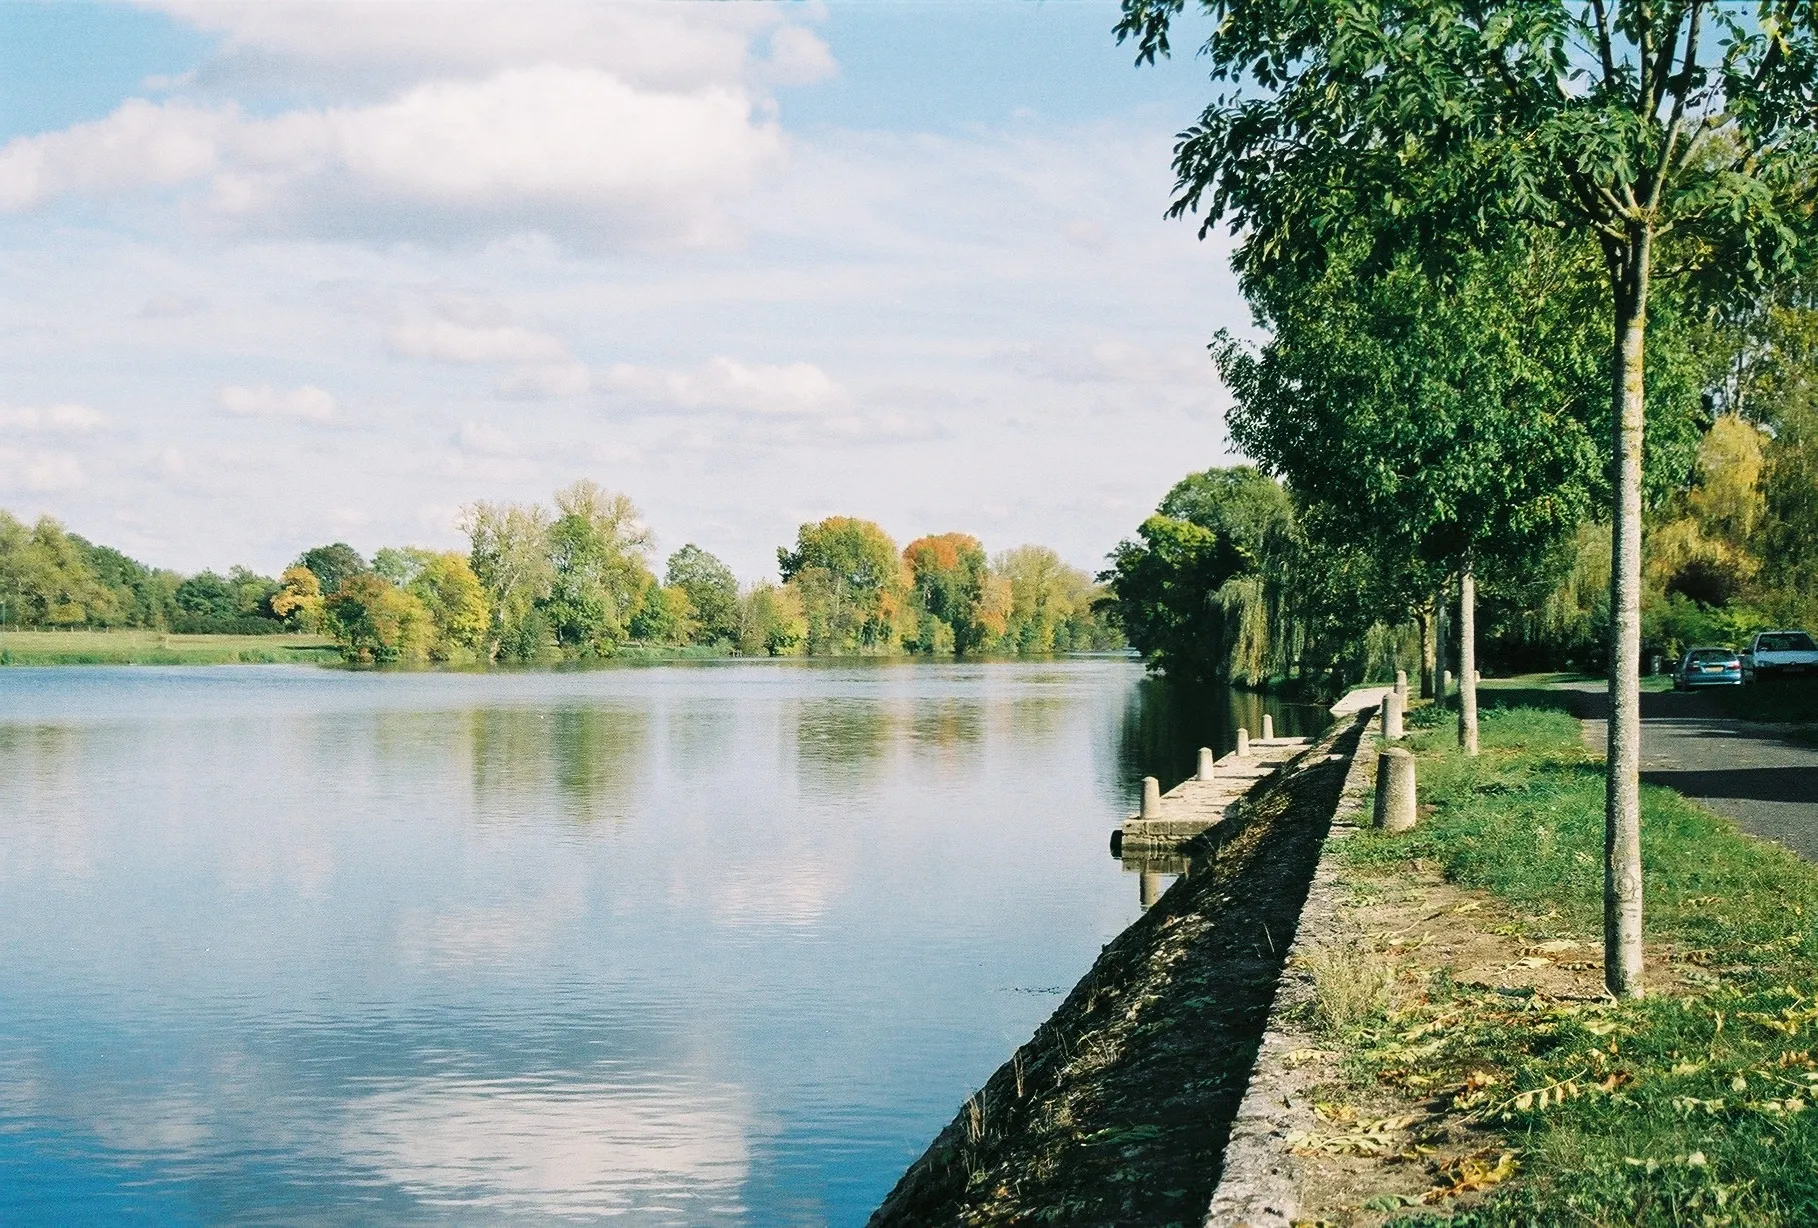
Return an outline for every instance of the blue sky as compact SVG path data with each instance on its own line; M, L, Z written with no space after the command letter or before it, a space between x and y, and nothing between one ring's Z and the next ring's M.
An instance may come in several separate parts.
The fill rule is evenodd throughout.
M134 6L0 5L0 40L10 49L0 104L0 505L22 516L44 513L160 566L277 569L313 543L460 545L459 509L476 500L539 500L579 476L631 494L666 552L693 540L758 579L800 522L836 513L872 517L898 538L963 529L996 550L1036 540L1091 568L1180 475L1227 459L1220 390L1203 349L1214 330L1247 326L1222 237L1199 242L1193 222L1166 221L1171 135L1193 119L1210 88L1190 56L1139 71L1110 35L1117 7L1099 3L735 5L174 3Z

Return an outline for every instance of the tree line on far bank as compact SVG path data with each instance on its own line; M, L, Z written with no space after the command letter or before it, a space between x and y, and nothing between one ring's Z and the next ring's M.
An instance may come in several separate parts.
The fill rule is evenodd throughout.
M690 542L669 555L660 576L653 568L650 535L631 500L583 479L556 493L552 505L475 503L463 513L468 552L391 546L366 559L344 542L311 548L274 579L241 567L189 575L147 567L110 547L96 545L46 516L29 526L0 510L0 614L8 626L42 628L145 628L199 634L319 633L334 638L349 661L479 663L601 659L628 651L672 650L753 655L1029 654L1115 649L1124 645L1103 587L1045 547L1025 545L988 558L980 541L962 532L921 537L901 550L875 522L841 516L802 526L793 547L779 548L780 580L741 586L727 564Z

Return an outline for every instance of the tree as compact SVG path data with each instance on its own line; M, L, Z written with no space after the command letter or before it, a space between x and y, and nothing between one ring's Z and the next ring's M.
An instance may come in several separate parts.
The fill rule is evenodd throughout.
M1287 494L1274 479L1247 465L1190 474L1171 489L1138 532L1139 541L1125 541L1111 554L1112 567L1097 578L1109 584L1117 619L1129 641L1156 668L1176 677L1198 680L1219 679L1261 683L1282 660L1290 636L1285 632L1271 641L1268 622L1287 623L1288 585L1278 573L1294 554L1294 521Z
M977 538L959 532L918 538L903 549L903 560L909 571L912 596L919 613L914 646L921 652L951 651L962 655L987 647L1004 635L1013 597L1006 582L991 574L983 547Z
M297 564L307 568L316 576L323 595L332 595L344 579L368 570L367 563L358 552L344 542L337 542L329 545L319 546L306 551L296 560Z
M1192 522L1224 536L1253 558L1261 558L1271 535L1279 533L1293 521L1292 501L1282 484L1252 466L1232 466L1191 474L1173 486L1156 510L1159 515Z
M413 549L407 551L411 563L406 590L424 606L434 631L427 651L431 660L446 661L460 659L465 653L483 657L490 623L490 609L485 590L466 557L458 552L441 552Z
M798 590L790 586L760 581L742 596L739 609L740 621L738 639L739 652L749 655L783 656L796 652L807 637L807 627Z
M1180 679L1203 680L1223 675L1224 615L1214 596L1225 582L1245 569L1250 560L1230 537L1196 523L1158 515L1147 518L1138 529L1138 541L1122 541L1111 555L1112 568L1103 575L1116 599L1118 618L1130 642L1152 666Z
M606 491L591 481L579 480L555 495L558 515L548 530L551 585L544 605L558 645L590 655L608 655L624 639L645 589L653 583L644 559L651 537L628 496Z
M547 510L538 505L505 505L480 502L464 509L462 527L470 539L469 565L482 584L489 600L489 646L486 657L497 655L513 660L532 660L542 653L548 634L548 623L540 607L551 591L554 577L549 554Z
M313 633L321 627L324 610L324 603L319 581L313 571L299 563L283 571L279 579L279 591L271 600L271 608L277 616L302 631Z
M356 663L393 663L423 660L428 654L435 632L428 612L417 598L373 571L363 571L344 575L335 591L325 599L326 622L331 634L339 641L344 659Z
M700 629L695 610L686 590L678 586L660 586L653 579L646 587L629 622L629 631L633 639L659 644L684 645L692 642Z
M95 623L105 625L121 612L115 593L99 580L89 565L80 539L72 538L54 518L41 517L28 529L12 516L0 510L0 601L5 601L9 622L15 624L66 627Z
M892 539L874 522L837 516L799 527L797 549L778 548L779 567L786 586L796 588L806 624L805 642L810 653L886 652L899 646L907 585L903 565Z
M1382 595L1407 610L1417 610L1434 590L1456 576L1460 595L1460 745L1476 754L1475 649L1476 582L1481 571L1504 583L1532 575L1584 517L1599 465L1587 423L1598 400L1596 354L1588 353L1555 264L1519 248L1466 262L1443 286L1410 261L1373 275L1348 258L1336 258L1309 284L1290 267L1249 282L1259 322L1272 332L1258 351L1222 335L1213 352L1236 403L1229 416L1233 440L1310 502L1324 505L1321 536L1372 553Z
M68 538L82 552L89 570L112 595L111 608L103 615L91 609L87 620L89 625L147 627L168 627L175 614L174 591L181 578L172 572L149 568L114 548L95 544L72 532Z
M1806 189L1814 157L1814 78L1818 76L1818 8L1798 0L1761 0L1751 15L1702 0L1513 0L1202 0L1216 24L1202 51L1214 81L1226 86L1176 148L1177 214L1207 206L1202 233L1224 215L1245 235L1237 261L1245 274L1285 264L1320 265L1332 237L1360 213L1379 218L1383 248L1417 249L1439 263L1513 221L1559 228L1593 238L1601 253L1613 349L1610 426L1614 530L1606 842L1606 981L1620 997L1642 993L1639 809L1642 468L1646 393L1644 354L1658 244L1669 245L1669 271L1759 280L1791 259L1798 219L1788 201ZM1169 27L1185 0L1125 0L1117 37L1137 39L1139 63L1169 52Z
M739 585L731 569L717 557L689 542L673 553L667 561L665 582L668 586L681 589L687 596L699 627L698 635L704 642L733 641L739 636Z
M1083 571L1067 565L1053 549L1036 545L1025 545L1000 553L993 562L992 572L1008 586L1009 602L1004 638L1007 648L1021 654L1102 650L1120 646L1121 638L1101 614L1111 606L1108 592Z

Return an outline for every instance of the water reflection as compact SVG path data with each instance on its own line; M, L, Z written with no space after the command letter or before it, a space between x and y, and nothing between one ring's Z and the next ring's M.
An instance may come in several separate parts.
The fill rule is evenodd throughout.
M1124 778L1133 791L1144 776L1156 775L1164 790L1195 772L1198 747L1209 747L1221 756L1235 748L1237 728L1246 728L1252 737L1259 736L1264 713L1271 715L1277 737L1318 736L1331 720L1323 706L1288 702L1272 694L1221 687L1180 684L1146 677L1133 686L1123 707L1119 735L1120 761Z
M877 699L827 698L807 700L785 706L784 721L793 729L795 745L801 767L810 776L842 782L854 782L876 776L892 741L893 727L902 717Z
M651 714L644 708L609 704L582 706L566 705L552 709L485 708L471 714L467 747L476 808L482 813L518 814L534 808L538 799L552 786L564 801L567 815L581 823L622 822L629 818L641 785Z
M641 1223L861 1223L911 1157L1054 1003L1003 986L1071 984L1138 909L1102 844L1156 757L1204 738L1195 719L1123 661L888 666L780 663L491 675L382 675L303 670L0 670L0 1170L0 1222L147 1220L235 1222L620 1219ZM1147 896L1178 871L1158 862L1136 872Z

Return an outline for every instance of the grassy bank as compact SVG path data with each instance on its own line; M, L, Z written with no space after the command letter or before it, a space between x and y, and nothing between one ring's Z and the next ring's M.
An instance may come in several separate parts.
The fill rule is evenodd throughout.
M143 664L175 665L332 662L341 659L334 643L326 638L303 635L183 635L144 630L79 631L7 631L0 638L0 663L15 665Z
M1363 1200L1354 1221L1432 1216L1418 1207L1464 1193L1483 1200L1450 1222L1478 1225L1585 1223L1792 1225L1818 1222L1818 1061L1818 870L1664 789L1643 788L1650 998L1618 1005L1599 999L1603 801L1602 765L1582 745L1577 722L1563 712L1519 708L1485 713L1481 758L1461 757L1449 728L1418 730L1410 738L1420 759L1422 825L1402 838L1363 833L1345 847L1345 868L1360 906L1393 892L1470 892L1483 898L1423 915L1427 935L1365 944L1376 966L1327 971L1325 1028L1343 1058L1348 1084L1329 1093L1336 1099L1387 1094L1403 1101L1407 1140L1382 1147L1382 1158L1419 1165L1433 1152L1422 1141L1468 1138L1475 1152L1432 1167L1424 1196L1392 1194ZM1420 953L1435 934L1469 921L1508 946L1504 970L1533 975L1525 988L1463 974L1446 959Z

